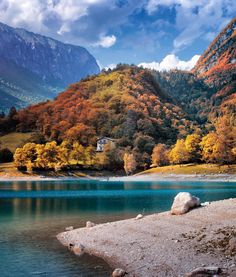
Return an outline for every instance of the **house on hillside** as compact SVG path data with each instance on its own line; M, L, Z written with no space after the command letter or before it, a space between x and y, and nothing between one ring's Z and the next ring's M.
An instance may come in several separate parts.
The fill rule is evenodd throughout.
M105 147L106 144L107 146L107 144L111 146L111 147L115 147L115 140L111 138L107 137L102 137L98 139L97 142L97 147L96 151L99 152L103 152Z

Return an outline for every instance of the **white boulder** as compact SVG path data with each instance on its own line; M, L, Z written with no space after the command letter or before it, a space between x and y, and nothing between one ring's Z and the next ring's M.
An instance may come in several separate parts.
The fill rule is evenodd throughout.
M174 215L179 215L187 213L190 210L196 207L200 206L200 202L199 198L196 197L187 192L180 192L175 196L174 201L171 208L171 214Z

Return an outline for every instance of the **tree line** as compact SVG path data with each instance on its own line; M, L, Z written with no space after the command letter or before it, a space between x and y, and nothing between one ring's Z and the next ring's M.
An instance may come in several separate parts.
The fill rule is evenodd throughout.
M215 124L215 130L210 132L203 136L197 133L190 134L184 139L178 139L175 144L170 147L164 144L160 143L156 145L153 149L151 157L152 166L163 166L173 164L198 163L211 163L223 165L224 164L231 164L236 163L236 127L234 118L225 116L218 118ZM126 166L131 164L130 168L135 169L136 162L135 157L130 155L129 158L130 159ZM132 171L131 169L128 171Z
M77 168L104 169L116 170L124 168L127 174L131 174L137 169L142 169L151 166L163 166L171 164L200 163L204 162L208 163L225 164L231 164L236 162L236 140L235 136L236 132L235 125L230 122L230 118L225 116L218 119L215 125L215 130L203 136L198 133L188 134L185 139L178 139L174 145L169 146L162 143L159 143L154 146L151 156L147 154L147 164L143 166L143 161L140 163L138 149L122 148L118 146L107 144L103 152L97 153L95 147L91 145L85 146L74 140L66 140L59 144L55 141L48 142L40 144L30 142L15 151L14 158L15 163L18 168L30 171L34 169L47 170L53 169L54 170Z

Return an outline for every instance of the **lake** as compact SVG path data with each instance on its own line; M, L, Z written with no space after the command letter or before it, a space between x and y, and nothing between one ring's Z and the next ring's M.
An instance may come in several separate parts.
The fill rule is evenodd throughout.
M135 216L139 213L149 214L155 212L165 211L170 209L174 196L181 191L187 191L197 196L204 202L236 197L236 182L203 182L147 181L115 181L93 180L67 180L47 181L26 181L0 182L0 246L1 251L0 276L11 276L93 276L110 276L111 270L108 265L99 259L86 256L78 258L59 243L55 236L68 226L83 227L88 220L98 223L123 219Z

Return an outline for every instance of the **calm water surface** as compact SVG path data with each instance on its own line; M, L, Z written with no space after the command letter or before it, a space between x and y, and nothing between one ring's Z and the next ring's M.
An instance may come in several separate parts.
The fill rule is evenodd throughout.
M85 256L79 259L71 253L56 240L55 235L64 230L66 226L83 227L88 219L97 223L129 218L140 213L147 214L160 211L169 210L174 197L179 191L187 191L199 197L202 202L236 197L236 183L230 182L154 182L146 181L130 182L83 180L59 180L55 181L40 181L0 182L0 276L87 276L109 276L111 272L110 268L101 260Z

